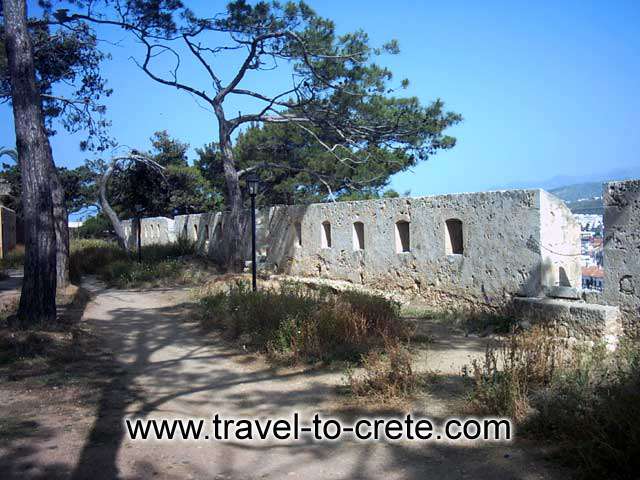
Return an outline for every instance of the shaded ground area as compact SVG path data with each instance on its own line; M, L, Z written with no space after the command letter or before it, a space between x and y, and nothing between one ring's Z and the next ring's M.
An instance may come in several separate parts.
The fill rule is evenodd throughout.
M315 443L308 441L286 443L152 442L132 442L125 437L122 419L127 416L210 418L215 412L228 416L291 416L293 410L308 418L316 411L333 414L343 405L335 390L342 380L342 372L272 367L263 360L223 341L215 334L204 335L193 318L187 289L160 289L149 291L107 290L96 284L88 286L96 296L87 307L83 319L97 339L94 354L84 365L85 372L69 372L74 381L19 378L7 383L3 377L0 398L2 406L0 438L0 478L165 478L174 479L199 478L238 479L270 478L421 479L566 478L565 474L543 460L540 448L527 444L497 445L477 444L359 443L350 441ZM454 384L460 358L482 354L483 342L467 338L464 348L458 348L465 337L439 337L441 331L434 327L433 360L442 372L431 393L418 401L420 410L440 421L452 412L450 381Z

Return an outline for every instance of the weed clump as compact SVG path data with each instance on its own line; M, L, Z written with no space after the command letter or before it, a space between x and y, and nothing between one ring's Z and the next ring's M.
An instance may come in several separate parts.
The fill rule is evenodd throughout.
M439 310L429 306L408 305L403 308L403 317L415 320L420 320L425 319L435 321L444 325L462 330L468 333L480 334L484 335L489 334L505 334L512 333L515 329L517 321L513 318L504 314L491 311L474 310L466 308L446 309Z
M517 421L523 420L528 414L530 409L529 394L534 389L548 386L553 380L559 366L565 361L565 350L543 329L535 328L528 332L511 336L501 343L491 345L486 349L484 361L472 361L471 373L474 383L474 388L471 398L471 405L473 409L483 414L508 416Z

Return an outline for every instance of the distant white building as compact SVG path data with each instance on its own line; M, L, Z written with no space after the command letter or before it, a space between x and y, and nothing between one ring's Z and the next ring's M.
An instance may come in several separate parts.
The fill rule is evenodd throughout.
M603 228L603 216L596 214L574 214L574 218L579 222L581 226L581 230L584 232L594 232Z

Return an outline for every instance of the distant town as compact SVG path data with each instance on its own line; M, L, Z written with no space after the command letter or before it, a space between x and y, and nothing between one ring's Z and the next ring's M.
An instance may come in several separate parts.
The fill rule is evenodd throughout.
M603 291L603 281L604 277L603 262L603 241L604 237L603 216L598 214L573 214L581 226L581 253L582 275L582 288L599 291Z

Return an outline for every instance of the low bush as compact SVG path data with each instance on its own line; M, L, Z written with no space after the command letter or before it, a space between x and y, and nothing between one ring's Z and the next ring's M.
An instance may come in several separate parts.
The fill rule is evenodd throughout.
M189 283L195 281L202 276L202 273L189 262L172 259L153 263L147 262L139 263L130 260L124 261L117 261L104 268L101 273L101 277L108 285L120 288L129 288L142 286L149 287L154 287Z
M189 257L196 254L196 247L195 242L181 235L176 242L164 244L155 244L144 246L142 248L142 257L143 261L151 263L171 259L178 259L182 257Z
M106 215L101 212L96 215L88 218L87 218L77 230L69 232L74 234L79 238L87 239L108 238L115 238L115 233L111 222Z
M358 360L361 355L381 346L385 337L393 338L404 334L397 304L380 297L363 293L351 292L332 293L326 290L311 290L294 283L286 283L274 288L252 292L243 282L236 282L228 290L206 295L200 300L203 323L208 326L217 326L222 328L228 337L237 339L242 336L245 342L276 357L285 357L294 361L303 360L307 361L336 359Z
M571 466L577 467L580 477L594 479L609 478L629 479L636 478L640 469L640 343L636 340L626 339L615 353L608 353L602 348L578 352L573 367L560 373L549 388L532 397L532 404L537 412L525 426L526 430L545 439L552 438L562 445L562 459Z
M484 361L473 365L474 387L470 404L476 413L511 416L519 423L521 432L558 443L561 447L559 453L563 461L576 469L582 478L636 478L640 467L640 344L637 339L625 339L615 353L608 352L603 345L587 346L569 345L554 341L543 330L532 330L515 336L502 346L489 348Z

